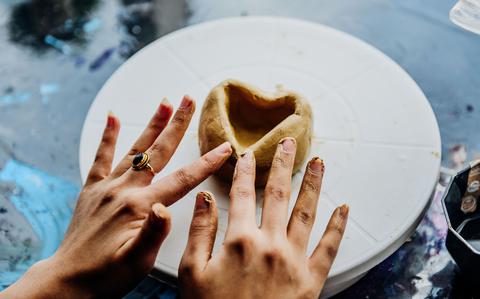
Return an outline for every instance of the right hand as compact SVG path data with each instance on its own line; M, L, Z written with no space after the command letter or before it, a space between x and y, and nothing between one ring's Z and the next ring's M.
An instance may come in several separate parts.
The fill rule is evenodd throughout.
M224 242L217 255L211 256L217 228L217 211L214 197L209 192L200 192L197 197L188 243L179 268L180 291L183 298L318 298L337 253L347 222L349 208L345 205L336 208L331 217L324 234L311 256L305 256L310 233L314 223L324 170L323 161L317 158L312 159L308 164L298 198L288 223L288 205L291 189L291 177L296 148L295 140L287 137L279 144L273 162L268 182L265 189L261 227L257 226L255 219L255 160L252 152L248 152L238 160L231 189L228 225Z

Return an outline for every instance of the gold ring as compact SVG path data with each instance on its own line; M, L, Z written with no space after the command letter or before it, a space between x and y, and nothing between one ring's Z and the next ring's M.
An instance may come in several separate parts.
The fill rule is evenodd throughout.
M132 168L137 171L140 171L146 169L151 172L153 176L155 176L155 172L153 168L149 163L150 159L147 153L143 152L144 153L137 153L134 157L132 161Z

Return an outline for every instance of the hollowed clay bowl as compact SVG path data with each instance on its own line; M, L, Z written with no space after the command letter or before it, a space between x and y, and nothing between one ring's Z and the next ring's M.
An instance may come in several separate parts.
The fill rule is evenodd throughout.
M199 126L199 144L202 155L226 141L231 143L233 151L232 157L227 161L217 174L223 180L231 182L234 169L238 157L248 149L253 151L256 161L256 186L264 186L267 180L271 164L279 141L286 137L294 137L297 143L297 151L293 171L297 172L308 155L311 142L312 130L312 110L306 99L297 93L286 91L278 91L274 93L267 93L251 85L235 80L230 79L222 82L211 90L202 108Z

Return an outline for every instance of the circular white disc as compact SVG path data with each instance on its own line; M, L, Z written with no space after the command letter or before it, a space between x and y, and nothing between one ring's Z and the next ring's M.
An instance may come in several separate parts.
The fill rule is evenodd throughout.
M169 173L199 157L197 134L199 111L209 90L223 80L229 78L239 79L268 91L282 88L299 92L309 99L314 113L314 133L311 156L317 155L325 160L326 172L316 221L309 245L310 253L319 240L333 209L343 203L350 204L351 212L346 234L324 290L324 296L336 293L395 251L414 230L428 204L439 171L440 161L440 138L436 119L428 102L420 89L404 70L383 54L369 45L346 34L325 26L297 20L266 17L242 17L215 21L185 28L168 35L146 47L121 66L102 88L91 107L84 125L80 147L80 161L81 173L84 181L92 163L109 109L121 119L122 127L116 151L116 163L123 156L143 129L163 97L167 97L174 105L178 105L182 96L187 93L197 100L197 112L184 139L174 157L162 173ZM161 249L156 262L156 269L177 276L177 268L187 241L188 232L196 191L211 190L216 196L219 208L219 227L215 249L222 244L227 221L228 189L211 177L180 201L169 208L173 219L173 229ZM303 174L298 172L293 179L292 207ZM257 207L259 216L261 204L259 200Z

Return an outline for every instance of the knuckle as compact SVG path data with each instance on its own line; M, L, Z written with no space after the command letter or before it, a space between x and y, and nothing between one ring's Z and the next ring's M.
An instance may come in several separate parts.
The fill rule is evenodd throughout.
M331 265L328 261L325 260L321 260L316 264L314 273L316 273L321 277L326 277L330 271Z
M175 126L183 127L187 125L189 120L189 118L187 114L183 112L180 112L176 113L172 120L172 124L177 125Z
M335 258L337 254L338 248L332 244L330 243L328 243L324 245L324 251L326 255L327 258L331 260L335 259Z
M189 233L190 237L194 238L205 235L206 234L210 235L209 234L213 233L213 232L215 228L211 221L208 220L210 219L205 219L205 217L197 217L200 215L196 214L193 219L191 224L190 231Z
M240 166L239 164L236 170L237 172L243 175L250 175L254 173L254 170L255 168L253 163L242 163Z
M113 136L111 136L113 135L108 133L110 132L106 132L102 137L101 142L101 146L103 146L111 144L114 140Z
M151 134L157 134L161 131L162 131L165 125L165 120L163 119L158 118L160 117L155 117L155 119L149 123L148 129L153 133ZM159 114L155 115L157 116Z
M103 156L103 152L97 152L96 157L95 155L94 163L97 163L103 160L104 154Z
M105 179L105 176L100 173L101 172L94 170L96 171L91 171L88 176L88 181L93 182L97 182L102 180Z
M277 155L273 158L272 165L273 166L277 168L288 168L289 166L288 159L287 161L286 157L279 155Z
M115 197L115 195L111 193L107 193L104 197L103 196L101 201L102 205L105 205L110 203L114 201Z
M249 199L253 197L253 190L250 189L252 188L248 188L245 186L237 186L233 188L232 188L230 192L230 197L232 198Z
M314 182L311 180L306 179L303 183L302 187L304 191L310 192L311 193L315 193L319 192L320 188L320 186L319 184Z
M130 215L135 215L137 211L137 204L135 200L130 198L127 198L122 201L118 210L119 214Z
M172 151L170 147L170 146L167 145L167 143L162 143L156 142L151 146L150 151L150 153L155 153L162 157L167 156L168 156L168 153Z
M287 187L285 186L272 185L268 185L265 189L265 193L270 197L271 197L276 200L281 201L288 199L289 195L289 191Z
M175 179L178 183L179 187L178 190L178 196L182 196L186 194L192 189L195 187L195 177L189 173L183 168L182 168L175 172Z
M179 273L179 277L181 280L186 279L190 279L195 278L195 266L193 262L192 263L192 259L184 256L179 266L178 273Z
M335 234L342 236L344 233L345 227L338 223L332 223L334 224L330 224L327 228L328 231Z
M311 211L303 208L296 210L295 208L293 212L293 218L294 216L296 220L297 219L302 223L306 225L311 225L313 222L315 217L313 212Z
M262 255L263 256L263 260L268 267L271 268L281 265L285 263L285 255L279 246L271 246L265 250Z
M240 257L240 258L245 259L249 254L252 250L254 246L254 240L252 236L246 233L240 233L235 236L229 241L228 241L226 245L229 250L233 253Z
M115 187L111 187L106 191L105 191L100 201L101 206L102 205L106 205L114 201L118 198L118 194L119 192Z
M217 161L216 161L210 157L206 156L208 155L203 155L201 159L201 162L204 167L203 168L207 169L209 173L212 173L217 167Z
M341 236L343 236L345 229L345 227L340 225L336 225L334 229L337 233L338 234Z

